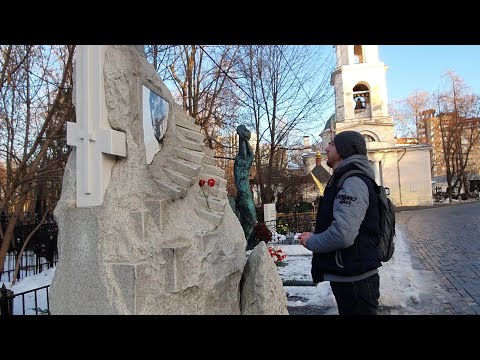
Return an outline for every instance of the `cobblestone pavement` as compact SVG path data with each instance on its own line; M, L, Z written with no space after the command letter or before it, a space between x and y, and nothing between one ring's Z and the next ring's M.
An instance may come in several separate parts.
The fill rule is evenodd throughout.
M427 300L425 304L432 304L432 309L443 308L443 312L426 308L421 309L420 314L473 315L480 314L480 201L475 201L451 205L399 211L396 218L398 228L402 233L410 249L412 265L415 270L423 271L427 277L438 284L445 297L440 294L431 294L431 300ZM330 308L316 307L289 307L289 315L322 315L329 312ZM378 314L399 314L410 315L409 311L401 308L381 308Z
M397 224L411 247L412 266L417 270L425 270L436 275L438 282L452 297L452 301L444 304L445 313L462 315L467 314L471 315L480 314L480 201L476 201L447 206L411 211L402 211L397 214Z

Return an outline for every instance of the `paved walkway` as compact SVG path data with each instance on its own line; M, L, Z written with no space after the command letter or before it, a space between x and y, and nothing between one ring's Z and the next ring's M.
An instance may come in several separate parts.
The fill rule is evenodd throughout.
M413 211L402 211L397 214L397 224L411 247L411 256L414 269L430 271L434 278L438 280L438 284L451 296L451 300L444 304L445 313L462 315L467 314L480 314L480 201L473 201L448 206L436 207Z

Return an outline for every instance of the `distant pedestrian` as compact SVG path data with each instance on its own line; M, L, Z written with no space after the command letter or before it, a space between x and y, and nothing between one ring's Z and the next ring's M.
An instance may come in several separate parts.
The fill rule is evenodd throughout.
M362 135L355 131L345 131L336 135L326 148L328 166L335 169L325 189L324 196L318 208L315 231L300 233L299 242L313 253L311 273L314 283L329 281L336 300L340 315L377 315L380 293L380 278L377 270L381 265L380 257L377 248L378 243L379 221L378 203L373 182L375 176L372 167L368 161L366 143ZM342 175L353 169L360 170L366 174L355 174L346 178L337 194L337 183Z

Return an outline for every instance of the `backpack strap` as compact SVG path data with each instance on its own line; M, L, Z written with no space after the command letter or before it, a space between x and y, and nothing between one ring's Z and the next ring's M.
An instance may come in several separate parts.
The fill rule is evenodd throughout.
M375 189L377 188L377 185L375 180L366 174L362 171L360 170L355 169L348 171L341 176L337 184L337 187L336 192L338 193L343 185L343 183L346 179L347 178L355 174L361 174L371 179L374 185Z

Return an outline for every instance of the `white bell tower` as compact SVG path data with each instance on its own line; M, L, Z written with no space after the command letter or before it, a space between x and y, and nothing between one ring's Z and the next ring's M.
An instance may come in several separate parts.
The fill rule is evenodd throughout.
M382 143L386 142L394 145L394 131L392 119L389 117L387 96L386 75L387 66L379 60L378 51L378 45L335 45L336 53L336 68L331 77L331 83L334 87L335 95L335 113L336 132L344 130L357 130L372 136L372 140Z
M390 189L390 197L395 205L432 205L431 173L424 169L430 169L430 146L426 145L397 142L394 136L394 124L388 112L386 77L387 66L379 60L378 45L334 45L336 52L336 67L331 76L331 83L334 87L335 99L335 112L329 119L320 135L324 146L337 134L343 131L352 130L360 132L366 140L367 146L367 155L375 174L376 182ZM322 162L323 167L329 168Z

